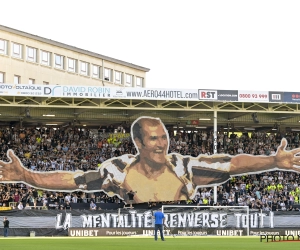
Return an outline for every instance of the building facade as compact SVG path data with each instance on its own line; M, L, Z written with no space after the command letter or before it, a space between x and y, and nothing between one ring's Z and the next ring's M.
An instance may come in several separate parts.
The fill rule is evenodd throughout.
M146 87L146 73L150 69L120 60L81 49L65 44L0 25L0 83L22 84L69 85L101 86L132 87Z

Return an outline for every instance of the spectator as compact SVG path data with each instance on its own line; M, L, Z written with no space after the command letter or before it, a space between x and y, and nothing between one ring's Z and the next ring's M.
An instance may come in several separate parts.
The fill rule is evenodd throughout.
M16 207L20 210L24 210L22 209L24 208L22 202L19 202L18 206Z
M27 209L25 210L30 209L32 208L30 206L29 203L26 203L26 205L24 209Z
M71 201L71 195L68 193L64 198L64 202L67 203L67 202L70 203Z
M96 204L92 201L90 201L90 210L97 210L97 208Z
M67 201L63 206L62 209L67 210L72 210L72 206L71 206L70 202Z

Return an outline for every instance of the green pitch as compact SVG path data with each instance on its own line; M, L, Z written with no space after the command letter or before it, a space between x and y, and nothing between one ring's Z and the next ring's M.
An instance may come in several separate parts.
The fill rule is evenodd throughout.
M46 250L50 249L69 250L101 249L110 250L129 250L168 249L173 250L177 249L184 250L202 250L206 249L211 250L236 250L257 250L261 249L280 250L299 249L300 245L300 242L296 241L292 242L260 243L259 237L201 237L194 238L196 237L168 237L164 242L160 240L156 241L152 238L148 237L147 238L137 237L115 238L73 238L67 237L61 238L55 237L51 238L45 237L25 238L10 237L6 238L0 238L0 243L1 249L18 250L34 250L39 249Z

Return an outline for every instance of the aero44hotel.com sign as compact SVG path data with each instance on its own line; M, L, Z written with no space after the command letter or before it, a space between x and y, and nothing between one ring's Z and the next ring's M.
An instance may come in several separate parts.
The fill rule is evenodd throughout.
M296 103L300 103L300 92L285 92L263 91L228 90L189 89L163 89L123 87L115 87L68 85L49 85L1 84L0 87L0 96L35 96L45 97L86 98L120 99L132 99L155 100L177 100L197 101L201 100L206 101L213 101L246 102L273 102Z

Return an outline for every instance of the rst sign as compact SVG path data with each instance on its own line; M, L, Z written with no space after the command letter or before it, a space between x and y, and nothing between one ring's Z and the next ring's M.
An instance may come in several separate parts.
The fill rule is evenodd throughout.
M217 95L217 91L215 90L198 90L199 94L199 99L202 100L217 100L218 96Z

